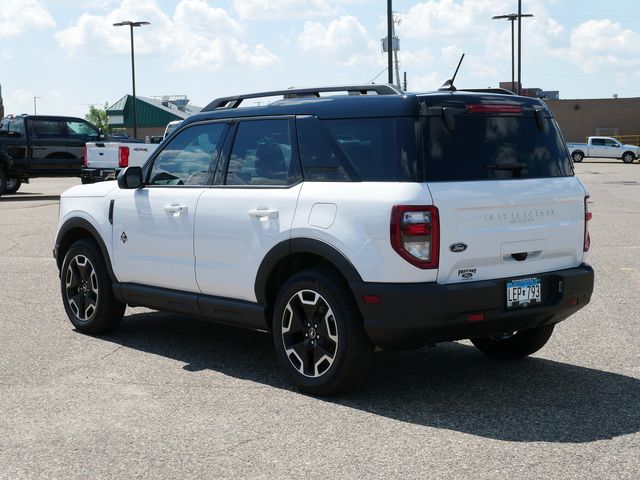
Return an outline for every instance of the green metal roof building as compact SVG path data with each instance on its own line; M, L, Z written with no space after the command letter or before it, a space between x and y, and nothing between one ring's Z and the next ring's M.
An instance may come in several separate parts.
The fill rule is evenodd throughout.
M186 96L178 95L174 96L152 97L136 96L137 131L140 138L147 136L162 135L167 124L175 120L182 120L194 113L198 112L201 108L188 105L189 101ZM109 126L114 131L125 131L129 136L133 136L133 96L126 95L106 109Z

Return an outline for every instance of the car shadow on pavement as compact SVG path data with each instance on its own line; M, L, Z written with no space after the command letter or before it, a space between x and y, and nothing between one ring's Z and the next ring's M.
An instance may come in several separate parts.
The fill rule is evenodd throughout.
M335 397L324 397L325 401L409 423L452 430L505 441L578 443L603 440L640 431L640 379L617 374L534 357L513 361L499 361L484 356L473 347L459 343L445 343L435 347L402 352L380 351L376 353L375 364L366 384L353 393ZM171 358L185 363L184 369L188 371L214 370L231 376L287 390L294 390L277 363L269 335L215 324L185 316L156 312L128 315L117 331L99 338L130 348Z

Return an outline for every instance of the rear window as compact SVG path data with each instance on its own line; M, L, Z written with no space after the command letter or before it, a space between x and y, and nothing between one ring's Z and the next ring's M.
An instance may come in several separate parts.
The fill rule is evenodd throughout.
M415 120L408 118L359 118L328 120L319 120L314 117L298 118L297 127L300 153L306 181L416 181L417 176L418 154L415 139Z
M513 116L504 115L494 116L478 114L455 115L455 120L447 125L443 116L425 117L423 131L423 143L425 151L425 175L427 181L461 181L560 177L573 175L572 167L563 141L552 118L541 117L541 125L533 114Z

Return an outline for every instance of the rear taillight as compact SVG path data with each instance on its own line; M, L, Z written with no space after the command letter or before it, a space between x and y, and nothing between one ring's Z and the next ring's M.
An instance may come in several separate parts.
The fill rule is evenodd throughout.
M82 159L82 165L83 167L87 167L88 165L87 152L87 148L86 143L83 148Z
M589 251L590 245L590 236L588 227L588 223L592 218L592 212L589 210L588 203L589 196L585 196L584 201L584 236L583 251L585 252Z
M431 269L438 268L439 255L439 220L438 209L433 206L394 206L391 215L391 244L393 249L402 257L414 266L423 269Z
M118 165L120 168L124 168L128 167L129 163L129 147L125 146L119 146L119 157L118 155L119 160Z

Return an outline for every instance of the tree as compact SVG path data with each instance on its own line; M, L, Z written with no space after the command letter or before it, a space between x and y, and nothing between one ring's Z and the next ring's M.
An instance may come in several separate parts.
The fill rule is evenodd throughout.
M107 103L105 103L105 108L98 108L93 105L90 106L89 112L85 115L85 119L97 127L101 129L106 133L110 132L109 131L108 118L106 113Z

